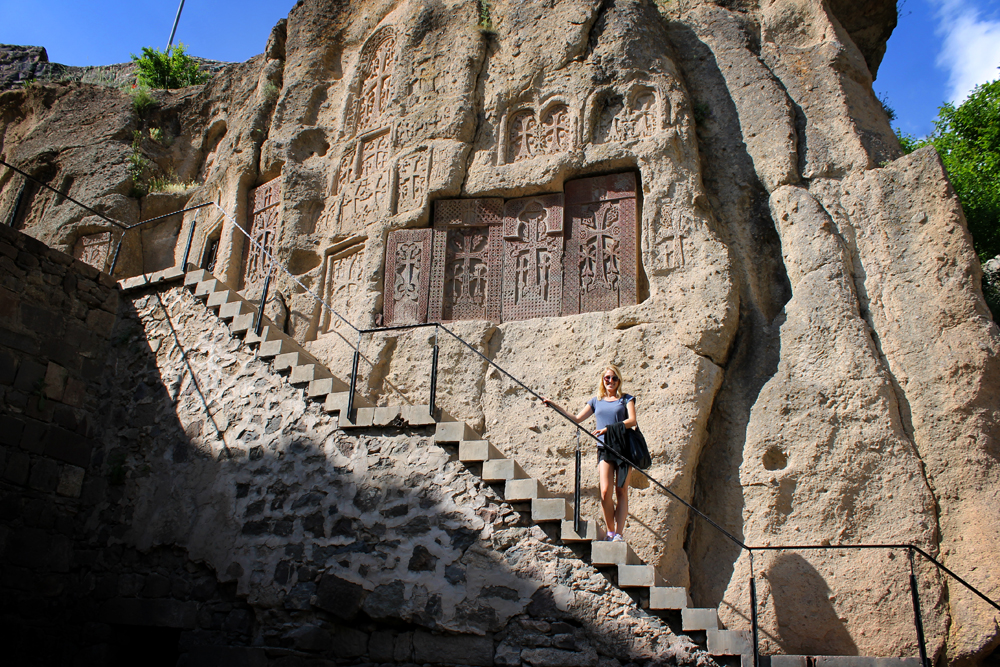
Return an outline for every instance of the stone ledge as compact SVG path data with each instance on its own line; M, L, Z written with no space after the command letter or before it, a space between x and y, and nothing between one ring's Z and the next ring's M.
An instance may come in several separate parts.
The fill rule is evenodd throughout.
M179 266L175 266L163 270L123 279L118 281L118 285L123 292L137 291L153 285L161 285L179 281L185 277L185 271ZM192 270L194 265L189 264L187 269Z

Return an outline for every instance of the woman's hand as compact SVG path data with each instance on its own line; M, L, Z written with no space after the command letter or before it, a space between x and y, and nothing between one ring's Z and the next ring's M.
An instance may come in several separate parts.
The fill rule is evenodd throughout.
M607 428L603 428L601 429L597 429L593 431L593 435L598 436L603 435L607 432Z

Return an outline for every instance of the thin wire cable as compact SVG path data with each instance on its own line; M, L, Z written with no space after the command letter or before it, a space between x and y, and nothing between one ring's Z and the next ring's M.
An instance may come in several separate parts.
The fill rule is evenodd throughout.
M8 163L0 158L0 165L5 166L26 178L52 191L106 221L126 231L130 227L123 223L109 218L75 199L66 193L60 191Z

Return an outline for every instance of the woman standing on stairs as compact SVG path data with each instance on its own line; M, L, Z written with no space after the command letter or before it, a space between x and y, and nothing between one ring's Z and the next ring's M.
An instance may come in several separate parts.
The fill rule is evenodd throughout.
M622 392L621 371L614 365L607 365L601 373L597 397L591 398L583 409L574 417L549 399L543 397L543 403L557 410L579 424L595 414L597 428L592 433L599 438L598 456L599 487L602 507L608 531L607 541L624 541L623 535L628 513L628 477L631 467L617 459L604 448L605 435L610 425L621 422L626 429L637 426L637 415L634 396Z

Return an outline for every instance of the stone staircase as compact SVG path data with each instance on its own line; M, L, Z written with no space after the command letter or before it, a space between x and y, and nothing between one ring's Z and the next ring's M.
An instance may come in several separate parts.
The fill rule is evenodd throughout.
M751 633L720 628L717 608L692 608L686 588L669 586L654 566L644 563L626 542L604 542L604 530L594 521L584 521L582 534L574 529L572 504L550 493L540 481L530 477L516 460L507 457L465 423L444 414L432 419L428 405L375 407L361 396L355 396L352 414L347 413L349 386L337 378L293 339L278 329L265 316L260 336L253 331L257 307L205 270L191 270L183 276L185 286L227 323L232 333L256 351L258 357L271 360L274 371L288 375L289 383L303 387L309 399L324 401L324 411L337 414L340 429L388 427L401 425L435 427L434 441L442 445L457 446L459 460L474 470L478 468L483 481L502 489L505 501L517 507L529 507L532 522L548 525L564 543L589 547L591 564L604 572L651 613L675 618L679 611L681 630L686 633L704 633L708 654L718 657L739 656L743 667L750 667L752 659ZM918 658L879 658L824 656L764 656L761 660L776 667L865 667L921 667Z

